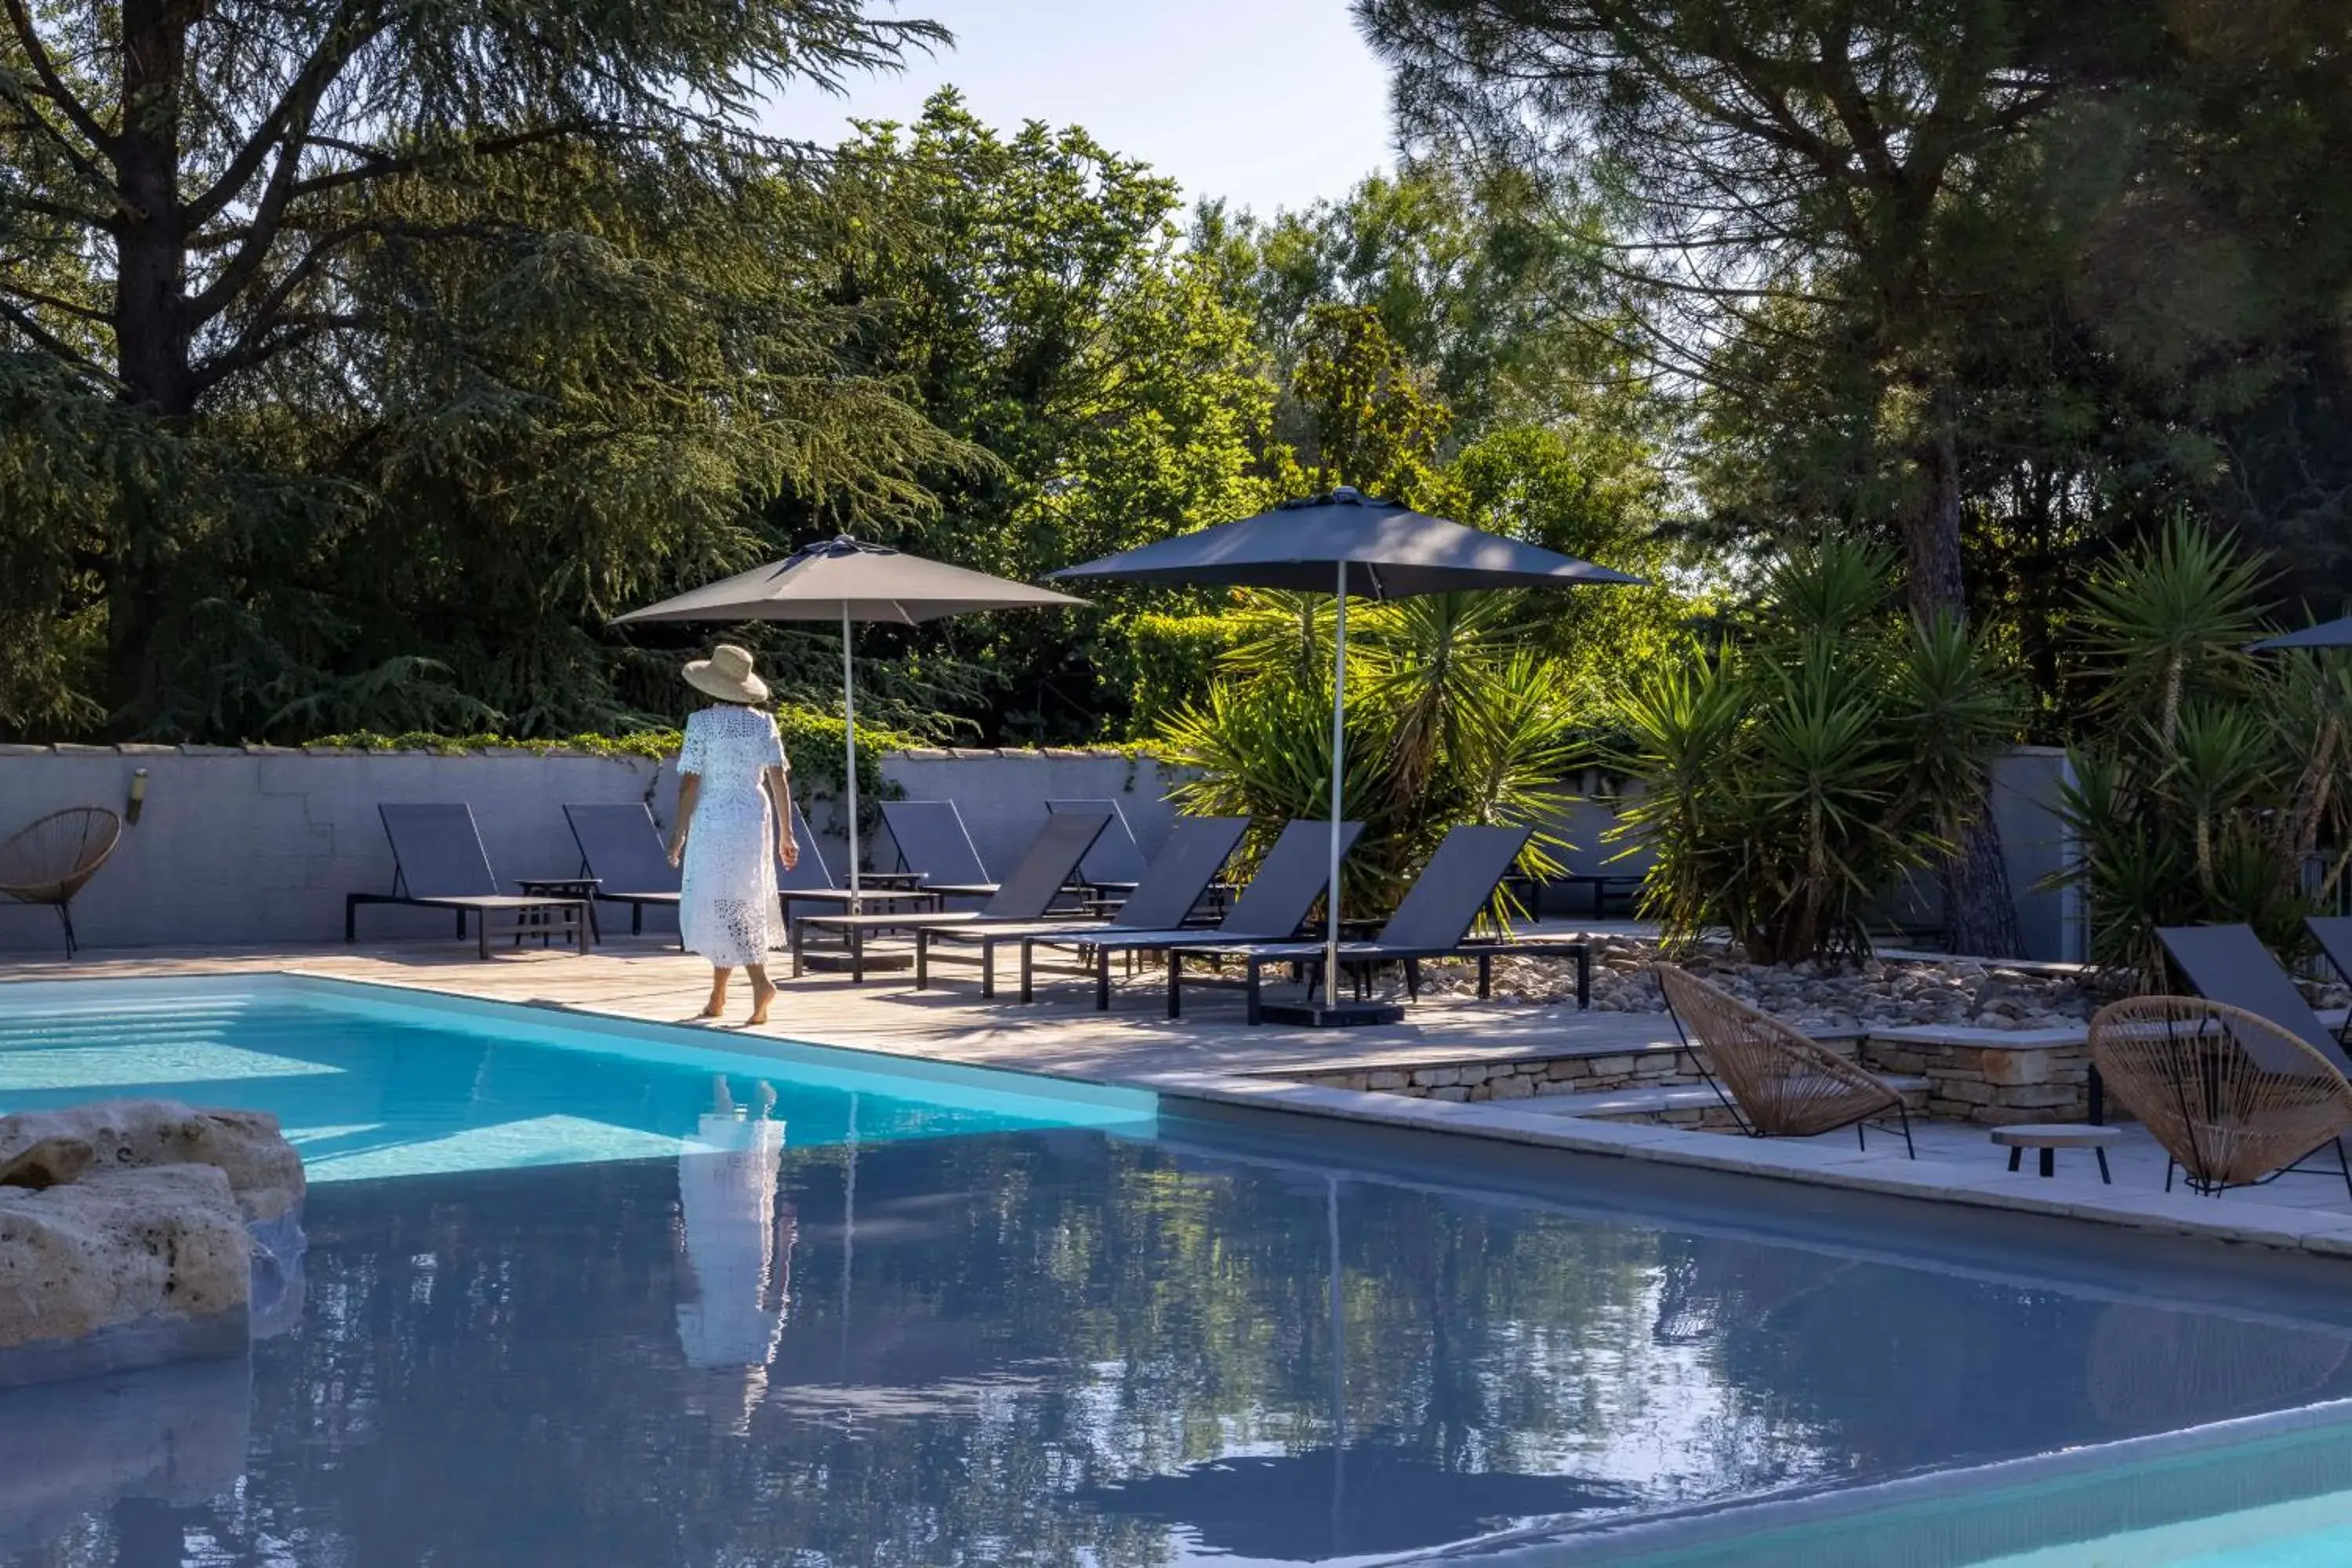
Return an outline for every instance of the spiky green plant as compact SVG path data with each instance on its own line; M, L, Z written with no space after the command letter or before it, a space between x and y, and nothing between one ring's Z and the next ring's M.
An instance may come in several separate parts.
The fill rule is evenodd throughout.
M1573 767L1572 699L1550 665L1523 651L1513 596L1462 594L1350 606L1345 812L1367 827L1343 874L1346 908L1370 916L1388 908L1447 828L1468 823L1544 824L1556 814L1558 784ZM1265 833L1291 819L1328 817L1332 620L1327 602L1302 595L1252 595L1245 608L1254 631L1225 658L1209 694L1162 722L1159 744L1165 759L1196 772L1174 794L1187 811L1250 815ZM1557 873L1558 837L1540 830L1520 862L1536 876Z
M2229 535L2210 535L2179 517L2155 538L2117 556L2088 585L2079 605L2102 681L2093 701L2102 727L2071 747L2072 779L2063 790L2062 811L2078 847L2074 860L2052 881L2084 889L2094 958L2128 971L2144 989L2162 986L2166 971L2158 930L2168 925L2243 921L2284 951L2303 945L2302 918L2332 896L2347 870L2344 850L2323 857L2323 846L2343 846L2351 826L2339 783L2352 754L2352 662L2322 654L2248 655L2244 645L2261 631L2262 562L2240 554Z
M1982 792L1984 769L2017 728L2017 699L1995 668L1985 640L1951 621L1906 622L1893 611L1893 559L1874 547L1834 541L1790 552L1771 568L1744 633L1718 655L1654 672L1633 684L1622 703L1623 770L1643 784L1618 832L1655 850L1643 908L1677 942L1722 928L1762 963L1834 957L1865 947L1864 909L1905 875L1945 852Z

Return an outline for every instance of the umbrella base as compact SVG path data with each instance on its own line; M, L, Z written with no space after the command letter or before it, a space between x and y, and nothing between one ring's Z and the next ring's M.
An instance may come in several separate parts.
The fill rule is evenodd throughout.
M1394 1004L1366 1002L1265 1003L1260 1010L1264 1022L1309 1027L1349 1027L1393 1024L1402 1021L1403 1007Z

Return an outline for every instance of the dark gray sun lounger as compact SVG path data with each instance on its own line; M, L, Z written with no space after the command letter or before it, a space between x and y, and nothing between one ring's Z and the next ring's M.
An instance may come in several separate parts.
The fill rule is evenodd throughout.
M880 810L904 871L920 876L922 887L938 895L987 899L999 891L999 882L992 879L973 845L955 804L948 801L892 801L881 803Z
M979 910L915 913L864 913L797 917L789 925L793 975L802 974L806 933L810 928L840 933L846 939L851 955L853 983L864 978L864 938L870 931L992 922L1036 921L1052 908L1089 846L1109 820L1108 814L1073 812L1050 816L1008 878Z
M644 908L678 907L682 871L669 863L666 844L648 806L641 804L565 805L563 811L582 856L583 874L598 879L593 898L631 907L633 933L641 933ZM801 852L796 868L777 866L778 889L786 920L794 902L824 904L846 910L856 907L848 891L836 887L797 802L793 803L793 822ZM908 902L925 908L936 907L937 897L919 891L866 889L856 902L864 904Z
M2312 916L2304 922L2328 962L2346 981L2352 982L2352 916ZM2337 1036L2339 1041L2352 1032L2352 1016L2347 1016L2344 1028Z
M517 922L503 931L530 934L569 936L582 954L592 942L587 898L502 894L487 859L469 806L464 804L380 805L379 810L394 858L394 889L389 894L349 893L346 900L346 941L356 942L356 910L362 904L392 904L456 910L458 937L465 936L469 914L478 920L479 956L488 959L492 915L512 915Z
M1177 819L1161 848L1143 870L1133 892L1108 921L1059 920L1002 923L983 922L916 927L915 984L919 989L928 984L929 962L943 945L978 946L983 997L994 995L994 952L999 942L1054 937L1081 937L1128 931L1153 931L1182 927L1238 846L1250 820L1245 817L1185 817ZM1105 957L1097 965L1097 1005L1108 1007L1108 965Z
M2307 1003L2296 983L2249 925L2234 925L2160 928L2157 933L2180 976L2203 998L2257 1015L2305 1041L2340 1070L2352 1075L2352 1058ZM2265 1042L2251 1035L2241 1043L2262 1062ZM2292 1058L2262 1064L2296 1070Z
M1216 927L1114 931L1099 926L1088 931L1023 938L1019 999L1033 1001L1035 950L1040 946L1091 950L1096 966L1097 1011L1108 1009L1108 963L1112 953L1139 952L1173 952L1176 948L1295 938L1329 880L1329 823L1298 819L1286 825L1223 920ZM1363 830L1361 822L1341 823L1341 855L1350 850ZM1172 980L1169 991L1169 1016L1178 1016L1177 994Z
M1107 811L1112 818L1081 863L1077 880L1097 897L1132 894L1144 874L1147 861L1116 798L1046 800L1048 814L1074 811Z
M668 863L665 843L648 805L638 804L569 804L562 808L581 858L583 875L597 879L594 899L630 906L632 933L642 933L643 910L648 906L676 909L679 900L681 871Z
M1591 949L1582 942L1473 941L1470 930L1533 834L1531 827L1463 825L1450 829L1376 938L1339 943L1341 967L1399 961L1406 965L1408 994L1418 997L1418 962L1428 958L1475 957L1478 963L1480 996L1489 994L1492 959L1499 952L1553 951L1578 958L1579 1006L1589 1005ZM1238 957L1244 963L1248 1023L1261 1023L1263 970L1269 963L1304 964L1310 968L1310 995L1326 951L1321 942L1298 941L1202 946L1189 951L1215 957ZM1181 997L1181 952L1170 952L1171 998Z
M789 923L794 904L817 904L853 913L870 909L906 906L927 910L940 908L940 894L890 877L864 876L856 894L835 882L796 799L793 804L793 819L800 851L796 867L787 868L778 860L777 872L781 913Z

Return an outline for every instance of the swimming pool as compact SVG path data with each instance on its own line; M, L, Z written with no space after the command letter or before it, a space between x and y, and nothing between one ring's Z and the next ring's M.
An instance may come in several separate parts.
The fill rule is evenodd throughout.
M2334 1267L1687 1172L1160 1100L1142 1093L801 1047L746 1055L730 1037L309 982L0 986L0 1111L106 1093L155 1093L276 1110L313 1162L308 1307L296 1331L257 1344L249 1363L0 1397L0 1562L830 1564L1507 1562L2053 1563L2148 1562L2150 1532L2239 1525L2325 1540L2352 1452L2327 1402L2352 1397L2352 1298Z

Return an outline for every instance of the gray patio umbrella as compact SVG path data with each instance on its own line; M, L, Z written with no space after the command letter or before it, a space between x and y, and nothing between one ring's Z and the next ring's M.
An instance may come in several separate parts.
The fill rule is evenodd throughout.
M2338 647L2352 647L2352 616L2266 638L2249 645L2252 651L2268 651L2301 648Z
M1338 1002L1347 606L1350 595L1379 600L1457 591L1639 584L1643 580L1563 554L1433 517L1341 487L1324 496L1289 501L1252 518L1219 525L1049 574L1055 579L1117 579L1150 583L1244 586L1336 594L1336 613L1330 807L1330 872L1322 1004L1302 1008L1266 1008L1267 1016L1319 1025L1394 1021L1402 1013L1393 1007L1348 1006Z
M614 625L656 622L837 621L841 624L850 891L854 905L859 887L852 624L859 621L908 626L962 614L1002 609L1080 605L1084 599L906 553L845 536L803 546L796 554L616 617Z

